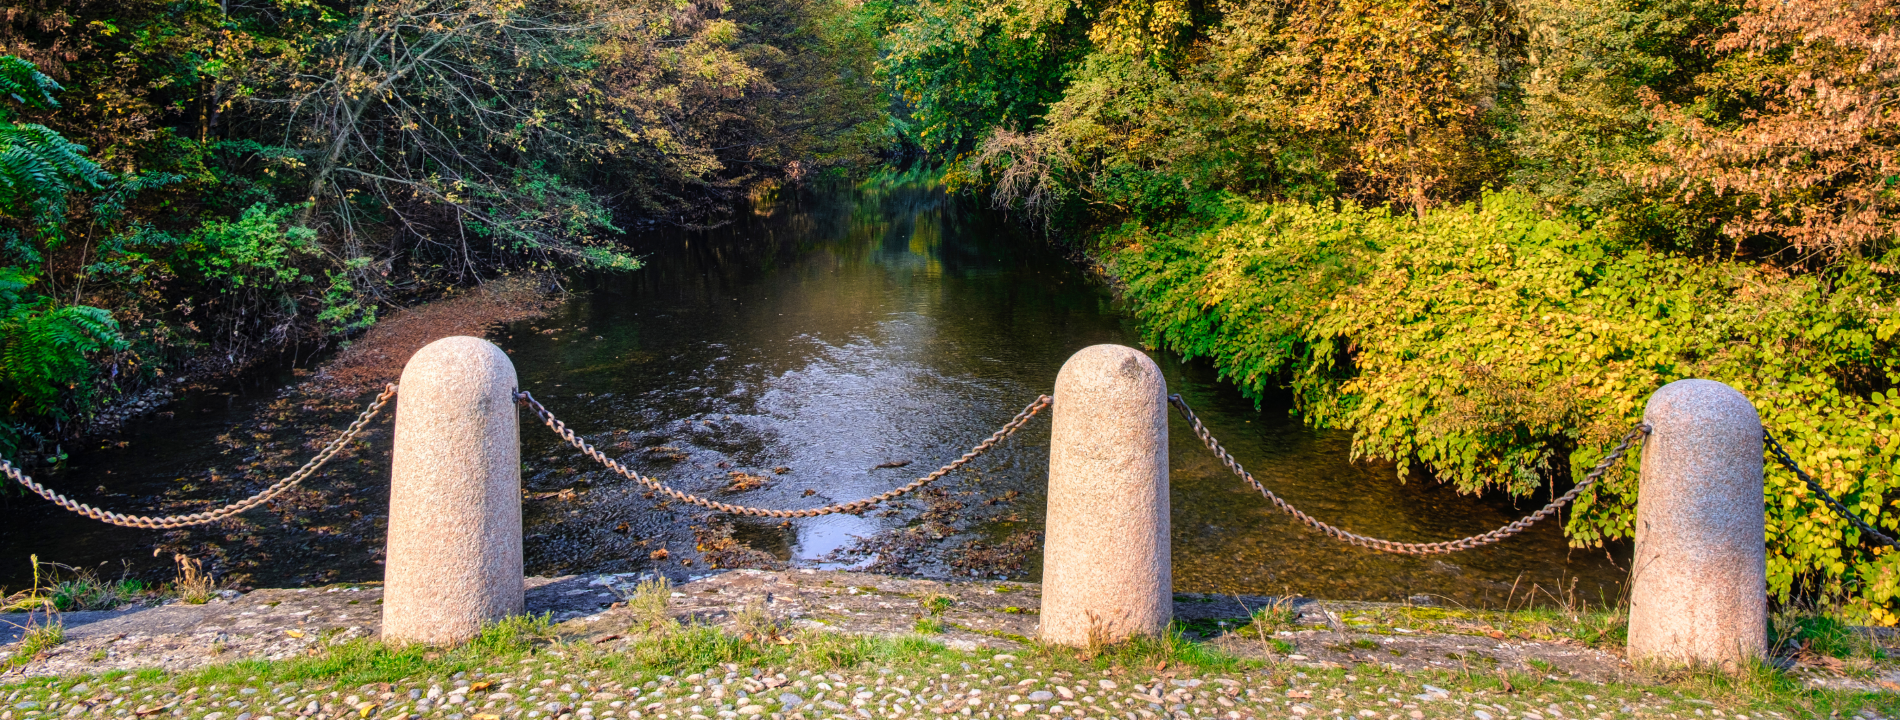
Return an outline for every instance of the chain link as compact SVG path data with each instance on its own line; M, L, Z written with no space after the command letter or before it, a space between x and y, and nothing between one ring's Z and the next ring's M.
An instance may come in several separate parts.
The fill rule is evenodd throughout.
M215 510L180 516L157 517L128 515L107 511L72 500L39 484L4 459L0 459L0 471L33 492L63 508L86 517L119 526L147 529L169 529L207 524L229 518L266 502L308 478L359 434L397 392L397 385L389 384L343 433L297 471L250 497Z
M1796 474L1799 479L1829 507L1840 516L1881 544L1889 546L1900 545L1897 541L1856 516L1841 502L1829 493L1815 480L1799 467L1774 436L1764 426L1763 433L1768 451L1783 465Z
M724 513L773 518L796 518L813 517L837 513L859 513L881 503L921 488L939 479L993 448L996 444L1012 435L1032 418L1052 403L1052 398L1046 395L1040 396L1011 420L963 455L930 474L901 487L877 495L852 502L801 510L775 510L727 504L678 490L631 470L593 447L553 415L526 391L518 391L517 398L528 406L554 432L585 455L618 474L638 482L673 499Z
M1169 396L1169 401L1192 426L1195 433L1223 464L1281 510L1310 527L1346 543L1383 552L1412 555L1446 554L1473 549L1497 542L1517 534L1560 509L1596 483L1607 470L1623 457L1638 438L1647 435L1650 429L1647 424L1639 424L1626 434L1618 445L1607 455L1572 489L1532 514L1489 532L1455 540L1432 543L1405 543L1359 535L1326 523L1306 514L1263 486L1230 455L1211 434L1179 394Z

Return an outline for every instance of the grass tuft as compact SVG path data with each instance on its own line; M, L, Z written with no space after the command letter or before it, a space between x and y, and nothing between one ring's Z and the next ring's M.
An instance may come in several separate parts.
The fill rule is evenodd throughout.
M55 620L39 626L27 628L23 638L13 654L0 667L11 669L28 663L45 651L64 643L64 624Z
M92 571L57 563L39 561L36 555L32 555L33 583L31 587L0 600L0 612L64 612L113 609L154 595L152 588L135 579L104 580Z
M178 568L177 576L171 586L181 601L188 604L201 605L216 597L220 586L204 568L202 562L177 553L174 558Z

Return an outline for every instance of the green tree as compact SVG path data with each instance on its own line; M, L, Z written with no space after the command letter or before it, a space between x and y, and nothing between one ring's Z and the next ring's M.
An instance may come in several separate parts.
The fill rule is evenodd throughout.
M901 105L895 114L902 138L939 157L952 157L994 127L1028 132L1050 104L1061 97L1066 71L1089 51L1087 7L1064 0L921 0L898 7L879 67Z

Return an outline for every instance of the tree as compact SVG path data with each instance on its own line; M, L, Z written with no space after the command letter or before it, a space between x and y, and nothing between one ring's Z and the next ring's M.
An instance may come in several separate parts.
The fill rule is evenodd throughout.
M1293 139L1364 199L1402 202L1419 213L1441 199L1467 192L1496 174L1486 108L1496 105L1509 46L1516 41L1497 5L1474 3L1444 3L1422 0L1349 0L1345 2L1296 1L1235 3L1223 27L1212 33L1209 71L1222 100L1237 111Z
M1722 59L1701 81L1706 93L1694 103L1672 102L1651 93L1649 107L1676 130L1659 145L1660 161L1633 169L1629 174L1646 185L1668 190L1685 203L1714 198L1727 206L1718 218L1724 232L1738 244L1764 237L1805 257L1833 258L1848 255L1878 257L1900 246L1900 198L1894 187L1900 176L1900 116L1891 109L1900 77L1900 6L1881 0L1748 0L1732 28L1712 45Z

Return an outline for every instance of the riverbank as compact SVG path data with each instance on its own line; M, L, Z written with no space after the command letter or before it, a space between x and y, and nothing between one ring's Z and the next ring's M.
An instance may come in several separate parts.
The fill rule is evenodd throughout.
M66 616L65 640L18 666L16 689L6 699L16 720L39 716L170 716L208 719L286 717L483 718L805 717L1004 716L1173 717L1475 717L1479 720L1542 720L1549 718L1818 717L1900 713L1900 669L1887 661L1790 658L1736 680L1695 673L1651 673L1628 666L1610 638L1580 635L1590 618L1467 611L1390 604L1200 595L1176 596L1176 638L1082 651L1040 646L1033 638L1040 588L1024 583L940 582L843 571L729 571L671 587L626 574L528 579L528 605L540 621L512 621L461 649L389 648L374 644L381 594L375 585L257 591L206 603Z
M316 396L354 400L380 389L386 383L396 382L409 357L422 347L438 339L455 336L482 337L499 325L542 317L560 303L560 293L554 276L532 274L499 278L447 298L398 311L381 320L334 357L321 365L311 377L285 395Z

